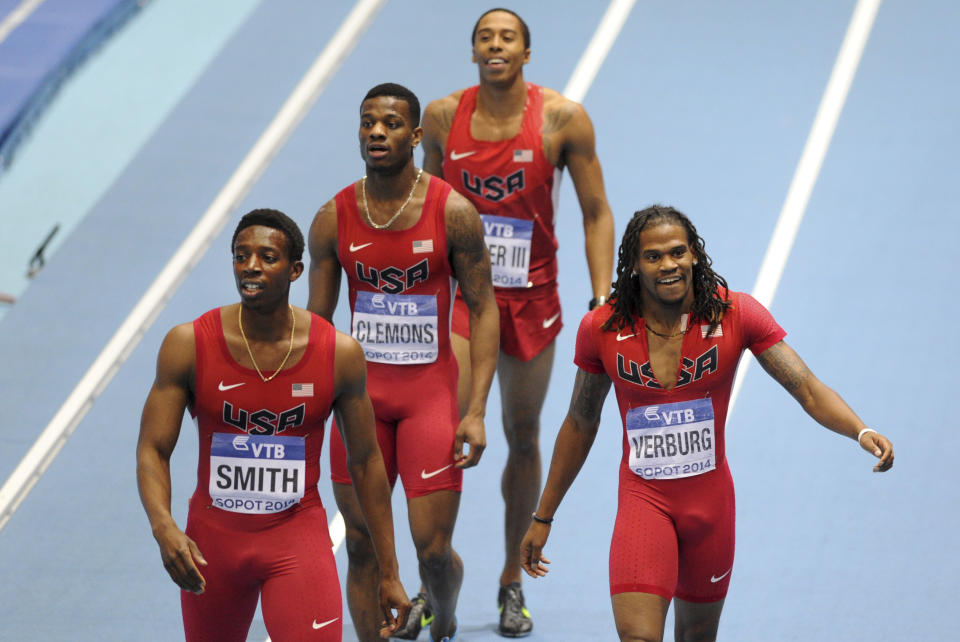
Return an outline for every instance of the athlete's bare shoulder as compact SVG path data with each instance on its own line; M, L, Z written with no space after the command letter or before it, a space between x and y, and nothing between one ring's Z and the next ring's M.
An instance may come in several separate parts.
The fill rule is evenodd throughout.
M465 239L472 239L477 230L482 230L482 224L477 210L469 200L455 190L450 190L445 207L445 216L448 240L453 245L459 244Z
M196 365L196 337L193 322L188 322L173 327L167 334L160 348L157 364L157 383L176 384L186 388L192 387Z
M366 374L366 362L364 356L363 349L355 339L346 333L337 330L335 337L335 355L334 360L335 380L334 384L336 392L356 392L365 388Z
M452 123L457 107L465 89L460 89L444 97L430 102L425 109L423 118L424 136L435 140L439 136L446 137L452 127Z
M331 252L335 253L337 242L337 208L335 197L322 205L315 215L310 227L308 238L309 251L312 259L316 259Z
M589 124L589 118L582 105L565 97L554 89L543 88L544 96L544 119L542 130L544 136L567 131L573 128L578 128Z

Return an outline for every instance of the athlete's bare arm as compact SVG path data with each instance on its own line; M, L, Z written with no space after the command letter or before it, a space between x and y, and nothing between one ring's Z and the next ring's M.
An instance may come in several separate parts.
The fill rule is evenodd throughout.
M427 105L422 119L423 137L421 142L424 152L423 169L432 175L443 178L442 166L446 143L462 90L443 98L433 101Z
M470 355L472 371L471 388L467 410L457 429L455 452L458 467L466 468L477 464L485 447L484 419L488 394L496 368L499 352L499 313L493 289L489 256L484 240L481 220L475 208L463 197L452 190L446 202L445 216L451 263L470 316ZM469 454L464 459L462 450L464 441L470 446Z
M366 388L366 368L362 350L358 343L348 335L337 331L335 354L335 394L333 406L337 425L347 452L347 464L359 504L369 531L379 566L380 584L380 605L384 618L381 636L386 637L404 624L411 605L399 580L398 564L395 553L393 524L390 491L381 452L377 443L374 412ZM395 618L392 612L393 608L399 612Z
M599 427L602 408L612 382L606 374L594 374L578 369L568 413L558 433L546 484L536 511L538 517L548 520L552 519L564 496L578 474L591 448ZM545 565L550 561L542 556L542 550L550 533L550 525L533 521L521 544L521 564L530 577L544 576L548 571Z
M825 385L813 374L795 351L782 340L760 354L757 359L765 370L789 392L812 418L828 429L856 440L861 431L867 427L864 423L834 390ZM894 452L891 442L881 434L867 431L860 440L861 447L881 459L872 470L876 472L888 471L894 464Z
M594 297L606 296L610 293L614 252L614 219L606 198L601 167L595 148L595 135L592 123L585 109L578 103L571 101L554 91L545 89L544 123L542 128L545 154L555 166L568 168L576 191L583 218L586 255Z
M331 322L338 301L341 278L341 268L337 247L337 214L335 200L331 199L319 209L311 225L308 236L308 248L311 259L309 273L309 296L307 309Z
M159 351L156 377L144 405L137 448L137 478L140 497L159 547L163 563L171 578L181 588L199 595L204 591L205 581L197 566L207 564L196 544L177 525L171 513L171 483L169 461L178 439L185 409L192 398L196 364L194 331L192 323L175 326L167 335Z

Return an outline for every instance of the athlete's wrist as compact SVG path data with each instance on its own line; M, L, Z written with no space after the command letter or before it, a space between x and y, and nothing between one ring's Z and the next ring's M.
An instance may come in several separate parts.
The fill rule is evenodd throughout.
M603 305L607 300L607 296L601 295L593 298L589 300L588 306L588 310L592 310Z
M856 438L858 444L862 445L862 438L865 434L870 433L878 434L876 430L866 427L860 430Z

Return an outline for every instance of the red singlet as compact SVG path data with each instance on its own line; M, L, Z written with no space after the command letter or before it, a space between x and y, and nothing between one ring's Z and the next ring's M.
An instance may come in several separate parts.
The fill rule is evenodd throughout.
M378 438L391 486L400 474L408 497L422 496L438 490L461 490L462 470L454 466L454 444L458 418L456 392L458 374L449 339L451 306L455 284L446 237L445 205L451 189L443 180L430 176L421 216L413 226L404 230L376 230L367 224L357 202L357 184L352 184L336 195L339 258L348 278L352 336L362 345L368 364L367 388L376 414ZM331 432L331 469L333 482L351 484L346 465L346 454L337 430Z
M504 352L528 361L554 339L562 327L556 281L557 273L555 218L561 171L549 162L543 152L542 127L544 98L542 87L527 82L527 97L520 132L511 139L496 141L479 141L470 136L470 121L476 106L478 87L467 88L461 97L452 122L443 158L443 177L460 193L471 201L483 218L485 237L490 254L494 285L501 315L501 348ZM468 313L460 296L455 302L453 332L469 337Z
M206 579L206 590L200 596L181 590L181 603L187 640L245 640L260 596L266 625L273 639L308 640L340 640L342 628L342 599L324 512L317 490L324 426L333 401L335 330L328 322L313 314L307 348L300 360L268 382L263 382L255 370L240 366L229 352L218 307L195 320L196 364L195 400L191 411L199 430L198 483L191 500L186 532L197 544L209 564L199 569Z
M708 338L709 325L693 319L683 340L677 382L670 391L662 388L652 373L644 319L638 319L635 330L605 331L600 328L613 312L608 304L585 315L578 331L575 363L586 372L608 375L614 384L624 430L623 453L620 469L619 508L610 553L610 593L644 592L696 602L713 602L726 596L734 554L734 491L725 455L724 430L731 391L740 354L748 347L756 356L783 339L786 334L764 307L746 293L730 292L732 305L715 331Z

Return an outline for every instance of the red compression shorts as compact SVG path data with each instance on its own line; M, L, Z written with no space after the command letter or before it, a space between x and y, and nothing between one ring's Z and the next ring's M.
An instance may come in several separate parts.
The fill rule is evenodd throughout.
M611 544L609 564L611 594L638 592L655 594L669 600L675 596L686 601L705 603L725 598L729 585L734 555L735 527L735 509L733 485L728 468L724 465L715 471L694 477L660 481L652 484L623 477L634 473L621 470L618 511Z
M325 642L340 641L342 634L342 597L323 506L315 506L289 509L290 515L279 518L267 527L261 517L231 513L212 507L190 508L186 533L195 542L209 565L198 567L206 582L205 593L198 595L181 590L181 603L186 641L245 641L260 597L266 629L273 640Z
M406 497L419 497L441 490L462 491L462 469L454 467L454 451L456 431L459 423L456 393L457 379L455 367L448 373L449 368L438 368L428 376L409 381L403 379L403 366L391 366L397 375L390 383L374 377L368 378L368 390L376 416L377 437L391 487L395 484L398 474L402 479ZM336 483L352 485L347 466L345 447L334 421L330 439L330 456L331 478Z
M528 361L537 355L553 341L563 327L559 295L556 286L542 288L544 291L532 296L519 298L510 298L500 295L496 297L500 314L500 350L523 361ZM469 321L469 311L458 290L453 306L451 332L466 338L470 338Z

